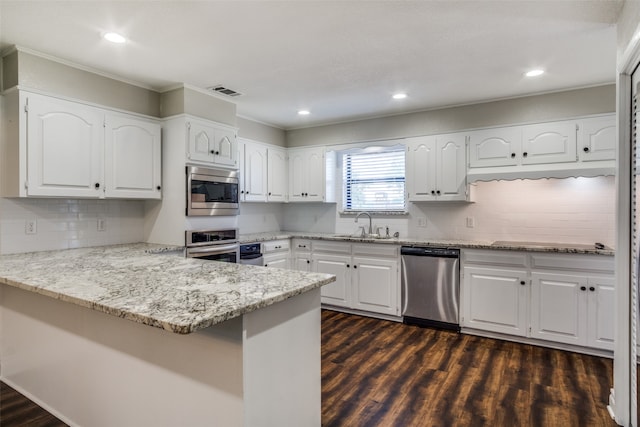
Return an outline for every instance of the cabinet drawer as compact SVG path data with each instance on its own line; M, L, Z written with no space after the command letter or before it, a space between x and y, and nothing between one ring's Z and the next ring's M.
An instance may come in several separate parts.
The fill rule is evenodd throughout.
M311 240L307 239L293 239L293 243L292 245L293 249L297 252L310 252L311 250Z
M571 270L583 272L598 272L613 273L615 268L613 256L595 255L569 254L547 253L549 254L532 254L532 269L552 269Z
M271 241L263 243L263 252L268 253L286 251L290 249L290 240L278 240L276 241Z
M331 252L336 253L351 254L351 244L349 243L332 242L320 241L312 241L312 248L313 252Z
M377 244L374 243L370 244L353 244L353 255L372 255L377 256L398 257L398 246L394 245L382 244Z
M527 254L522 252L503 251L481 250L462 250L462 259L464 264L476 264L496 266L503 266L524 267L528 267Z

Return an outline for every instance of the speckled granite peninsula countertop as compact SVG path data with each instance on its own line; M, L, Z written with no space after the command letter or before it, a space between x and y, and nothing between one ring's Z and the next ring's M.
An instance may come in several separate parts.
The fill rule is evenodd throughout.
M385 239L364 238L339 234L302 232L294 232L280 231L278 232L271 232L240 235L240 243L249 243L294 238L302 238L318 240L339 241L358 243L392 244L401 245L417 245L435 247L450 247L464 249L483 249L540 252L572 253L579 254L591 254L613 256L616 252L608 247L597 249L593 246L589 245L565 243L539 243L535 242L483 241L451 240L440 239L436 240L407 238L405 237Z
M190 333L287 299L334 281L334 275L309 273L184 258L183 253L159 245L133 244L7 255L0 256L0 283L30 291L130 320L182 334Z

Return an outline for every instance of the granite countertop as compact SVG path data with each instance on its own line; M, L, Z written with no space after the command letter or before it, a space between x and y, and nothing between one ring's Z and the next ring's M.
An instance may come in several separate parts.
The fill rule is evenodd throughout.
M608 247L598 249L591 245L566 243L559 243L503 241L479 241L436 239L417 239L404 237L385 239L366 238L341 234L323 233L277 231L279 232L271 232L240 235L240 243L249 243L294 238L302 238L318 240L341 241L347 242L406 245L416 245L434 247L448 247L464 249L483 249L540 252L572 253L579 254L592 254L613 256L616 252Z
M336 277L326 274L310 273L185 258L181 248L140 243L134 244L5 255L0 256L0 283L30 291L130 320L182 334L187 334L276 303L334 281Z

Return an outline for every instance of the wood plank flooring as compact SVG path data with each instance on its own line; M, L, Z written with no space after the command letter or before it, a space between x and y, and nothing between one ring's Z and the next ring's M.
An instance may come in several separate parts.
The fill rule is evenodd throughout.
M612 361L607 359L418 327L324 310L322 314L322 425L327 427L414 426L550 426L616 426L605 409L612 380ZM62 427L66 425L5 384L0 383L0 426Z
M34 427L67 427L67 425L40 407L9 386L0 381L0 426L5 427L21 427L25 426Z
M608 359L478 337L428 329L324 310L322 315L322 426L601 426L616 426L605 408L612 383L612 361Z

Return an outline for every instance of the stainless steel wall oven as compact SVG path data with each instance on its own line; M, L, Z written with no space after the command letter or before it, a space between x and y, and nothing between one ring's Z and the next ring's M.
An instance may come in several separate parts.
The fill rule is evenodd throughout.
M239 246L237 237L238 229L232 229L230 230L209 230L187 231L185 233L186 256L188 257L216 261L235 263L239 261Z
M239 184L238 175L238 171L232 170L216 169L192 166L186 166L186 216L195 216L237 215L239 206L239 194L238 190Z

